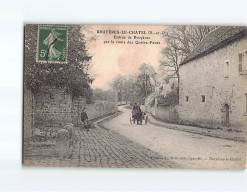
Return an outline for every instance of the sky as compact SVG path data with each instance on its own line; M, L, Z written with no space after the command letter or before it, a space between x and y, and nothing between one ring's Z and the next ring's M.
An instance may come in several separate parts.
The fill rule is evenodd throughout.
M159 62L162 58L161 51L164 46L163 38L162 40L161 35L165 28L165 26L151 25L150 26L146 25L145 26L139 25L89 25L89 27L97 39L91 44L89 44L89 52L92 57L92 68L91 72L95 79L92 85L92 88L100 88L106 90L110 88L110 84L113 80L118 74L124 74L122 75L132 74L137 72L140 65L144 63L150 64L156 69L158 68ZM135 41L156 42L160 42L160 44L136 44ZM108 34L110 30L110 33L116 33L116 31L123 32L124 30L126 34ZM138 37L151 38L149 39L135 39L134 36ZM127 40L133 41L133 44L127 44ZM116 43L116 41L125 41L125 44L121 43ZM118 37L114 38L114 35L123 37L121 39ZM144 32L144 30L146 34L140 34ZM152 31L152 35L148 34ZM131 39L127 39L129 35ZM115 42L111 44L111 40Z

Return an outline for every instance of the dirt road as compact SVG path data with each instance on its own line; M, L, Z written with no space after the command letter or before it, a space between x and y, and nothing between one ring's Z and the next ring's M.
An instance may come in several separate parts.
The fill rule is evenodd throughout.
M130 122L131 111L123 107L119 107L119 110L124 112L117 117L103 124L103 126L111 130L115 131L137 143L146 147L158 153L163 156L163 158L176 163L177 168L207 168L216 169L220 167L223 169L240 168L244 166L246 161L246 156L244 143L205 136L195 134L187 132L179 131L157 126L151 124L143 125L131 125Z

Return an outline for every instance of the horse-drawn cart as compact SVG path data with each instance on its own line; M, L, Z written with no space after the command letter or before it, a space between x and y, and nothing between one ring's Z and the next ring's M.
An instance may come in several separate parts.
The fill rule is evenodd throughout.
M147 114L144 112L132 111L132 116L130 118L130 122L131 126L133 124L141 125L144 124L142 123L147 124L148 118Z

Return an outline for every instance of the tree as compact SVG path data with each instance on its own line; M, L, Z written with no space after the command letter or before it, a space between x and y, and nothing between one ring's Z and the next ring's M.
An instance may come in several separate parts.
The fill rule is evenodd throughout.
M99 88L95 88L97 89L93 89L93 100L96 101L105 101L116 102L116 97L117 99L116 92L115 90L103 90Z
M210 31L216 28L217 27L207 26L170 26L166 31L163 36L166 46L162 51L161 53L163 54L163 58L160 62L160 66L165 67L165 70L168 72L167 77L168 79L175 78L180 82L179 72L180 64L192 51L202 40ZM177 88L177 94L179 94L179 88Z
M68 25L68 32L69 34L68 39L68 64L42 63L36 62L37 33L37 25L27 25L25 28L25 63L24 78L25 86L35 94L41 90L42 86L59 87L65 88L67 92L72 94L74 96L85 96L89 98L93 95L89 84L94 80L84 71L87 69L88 63L84 63L91 60L91 56L88 55L87 52L84 39L84 35L80 31L82 26L74 25Z
M148 96L153 90L154 92L154 88L156 84L156 73L153 67L152 66L145 63L141 65L139 69L139 73L137 77L137 84L141 87L138 89L142 89L140 90L140 94L141 96L142 94L143 98Z
M124 76L126 75L117 75L115 79L113 80L112 84L112 88L117 91L118 91L119 101L126 101L137 102L142 103L145 97L149 95L150 93L154 91L154 89L156 82L156 73L152 66L147 64L142 64L139 69L138 73L130 75Z
M134 81L132 84L130 77L131 76L127 76L121 75L120 74L116 76L111 85L114 90L117 91L118 95L118 101L127 101L131 99L131 96L134 94L131 94L131 90L133 87Z
M123 90L125 87L127 79L125 76L118 74L113 81L112 84L111 84L114 90L119 91Z
M171 106L178 104L177 92L175 88L170 91L164 96L158 96L158 103L161 104L166 105L170 105L168 106L173 105Z

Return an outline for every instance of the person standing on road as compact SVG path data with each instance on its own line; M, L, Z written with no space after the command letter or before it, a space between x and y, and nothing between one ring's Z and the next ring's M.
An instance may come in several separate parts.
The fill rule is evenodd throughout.
M133 111L138 111L138 106L136 102L133 107Z
M145 112L145 107L143 103L142 103L140 107L141 112Z
M81 121L84 127L88 130L89 126L89 123L88 116L86 112L86 108L83 108L81 114Z

